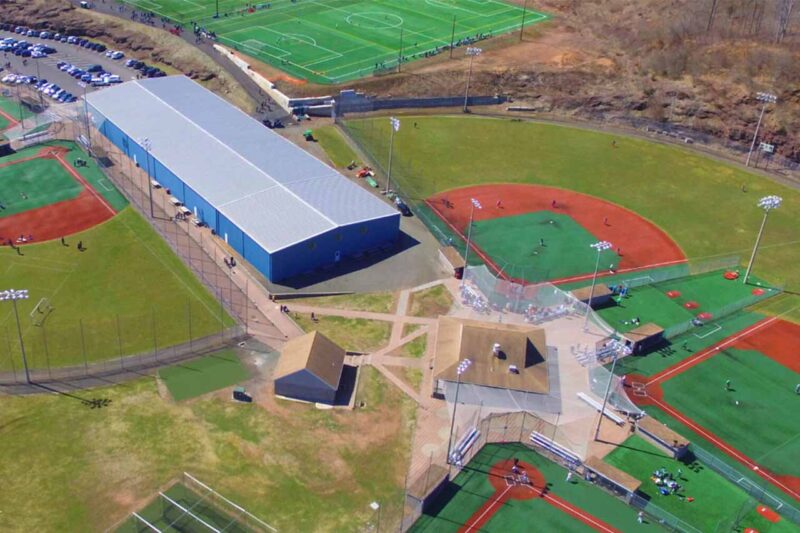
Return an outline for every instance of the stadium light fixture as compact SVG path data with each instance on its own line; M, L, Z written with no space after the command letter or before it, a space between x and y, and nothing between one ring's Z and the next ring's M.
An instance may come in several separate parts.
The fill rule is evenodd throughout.
M390 191L391 174L392 170L393 152L394 139L395 133L399 131L400 127L400 120L395 117L390 117L391 130L390 137L390 145L388 166L387 173L387 179L386 188L383 194L388 194Z
M746 161L746 167L749 167L750 160L755 146L762 121L767 105L771 103L773 104L777 102L777 96L773 94L764 92L758 92L755 97L758 101L763 103L750 149Z
M453 436L459 392L462 374L466 372L472 364L472 360L467 358L460 362L456 369L457 379L456 386L456 390L451 423L450 434L448 444L447 463L452 465L452 454Z
M17 306L17 300L21 300L28 299L29 295L27 289L18 290L12 289L9 289L0 291L0 301L11 301L13 306L17 328L24 369L27 384L32 383L30 376L26 355L19 316Z
M482 209L482 205L476 198L470 198L471 203L470 216L467 230L467 240L465 253L464 258L465 263L461 281L461 287L463 288L465 283L466 273L468 265L468 257L471 244L471 234L473 222L474 213L475 209Z
M587 303L587 308L583 328L586 332L588 328L588 321L591 310L591 306L593 298L597 275L598 273L601 253L614 247L611 242L605 241L599 241L589 245L592 248L596 250L597 254L596 259L596 263L592 279L589 299Z
M775 195L770 195L761 198L756 205L764 211L764 215L751 256L744 278L743 283L746 284L748 280L763 234L769 213L773 210L779 208L782 202L782 198Z
M140 141L141 146L145 149L146 153L146 168L148 189L148 193L150 213L151 219L155 218L154 215L154 207L152 191L152 182L153 178L150 173L150 151L152 147L152 143L148 137L143 137Z
M468 113L468 101L471 79L473 63L474 58L480 55L484 51L480 48L476 47L468 47L466 51L466 55L470 58L469 61L468 73L466 85L464 104L463 108L463 112Z

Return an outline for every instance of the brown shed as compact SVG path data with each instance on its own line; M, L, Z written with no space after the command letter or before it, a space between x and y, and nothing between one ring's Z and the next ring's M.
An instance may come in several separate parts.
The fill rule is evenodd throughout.
M315 331L291 340L287 342L281 354L274 374L275 394L304 401L333 404L342 374L345 356L345 350L319 332Z

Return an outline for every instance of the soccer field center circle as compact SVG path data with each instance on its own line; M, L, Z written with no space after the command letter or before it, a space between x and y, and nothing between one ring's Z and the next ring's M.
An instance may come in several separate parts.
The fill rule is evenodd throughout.
M0 209L0 236L4 245L10 240L15 245L37 243L57 239L87 230L113 217L117 211L88 182L72 165L67 159L69 148L62 146L43 146L33 150L32 156L9 160L0 158L0 177L4 170L15 172L3 180L2 195L3 209ZM23 182L25 165L31 166L48 160L55 161L64 174L60 176L53 172L39 177L40 189L34 192L24 190L34 185ZM72 193L50 188L49 183L62 183L66 179L77 185ZM15 204L20 207L18 212L7 214Z
M653 223L636 213L614 203L589 195L555 187L519 184L492 184L460 188L437 193L426 200L427 205L465 242L471 216L473 223L470 238L470 254L474 254L503 278L525 283L542 281L561 282L581 281L592 277L598 255L589 245L602 240L612 242L612 249L600 253L600 274L610 271L626 272L677 264L687 261L683 251L666 233ZM473 198L479 207L473 208Z
M347 23L356 27L363 27L375 29L383 29L398 28L404 24L404 19L400 16L395 14L377 11L370 11L351 14L344 18Z

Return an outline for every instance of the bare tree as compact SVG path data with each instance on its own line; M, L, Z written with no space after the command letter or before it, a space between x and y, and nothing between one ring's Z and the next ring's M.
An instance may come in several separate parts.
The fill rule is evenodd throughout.
M713 26L716 15L717 10L719 6L720 0L710 0L710 7L708 15L706 31L710 31Z
M791 19L792 14L796 1L797 0L779 0L777 8L777 31L775 41L776 43L780 43L786 35Z

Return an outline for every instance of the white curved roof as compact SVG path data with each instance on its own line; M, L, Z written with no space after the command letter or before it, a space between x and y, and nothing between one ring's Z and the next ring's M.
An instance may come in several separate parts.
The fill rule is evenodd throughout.
M150 140L152 156L169 169L187 185L269 252L274 252L340 226L388 217L400 217L399 213L390 206L299 147L272 131L221 98L184 76L172 76L130 82L88 94L88 103L101 115L108 119L136 142L146 137Z

